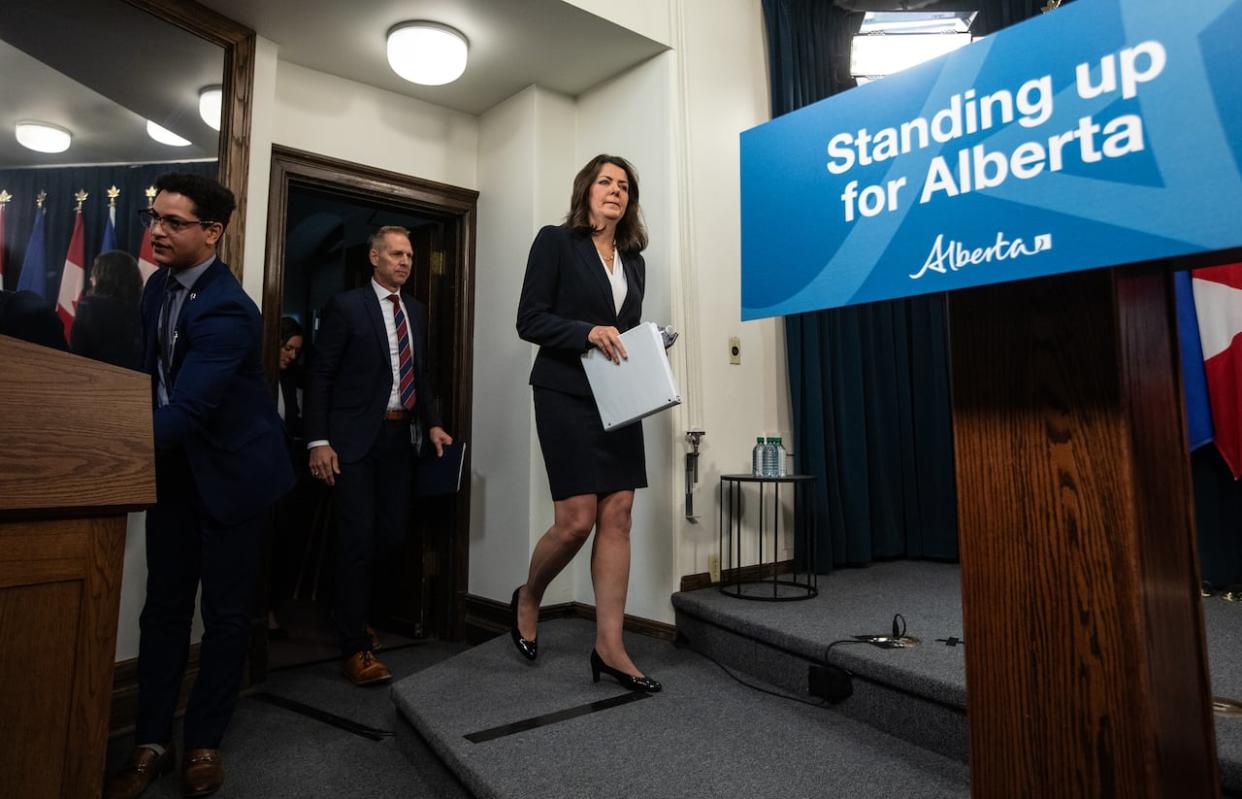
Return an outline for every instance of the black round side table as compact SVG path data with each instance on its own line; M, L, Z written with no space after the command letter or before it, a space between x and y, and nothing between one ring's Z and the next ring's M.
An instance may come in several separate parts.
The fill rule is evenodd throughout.
M812 475L795 474L778 477L763 477L746 474L727 474L720 477L719 549L721 572L720 592L736 598L772 602L805 600L818 596L817 577L814 570L815 524L807 502L798 503L800 491L812 486L816 478ZM782 579L778 573L778 558L781 512L781 485L791 486L794 493L794 543L797 551L798 537L802 536L802 551L807 568L804 573L798 571L796 558L792 572ZM745 567L741 566L742 515L742 493L747 484L757 484L759 497L757 561ZM771 562L765 562L764 555L767 495L771 486ZM808 507L800 519L798 511L800 506ZM743 580L743 568L747 578Z

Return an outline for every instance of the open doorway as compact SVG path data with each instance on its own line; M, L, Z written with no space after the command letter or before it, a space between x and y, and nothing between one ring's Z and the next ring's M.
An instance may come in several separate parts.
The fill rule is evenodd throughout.
M446 428L457 440L470 440L475 192L277 146L273 151L264 296L265 362L274 387L281 370L282 320L294 319L302 329L304 350L289 369L303 369L313 356L322 311L334 294L367 284L371 277L367 237L382 225L399 225L410 229L415 265L408 287L429 310L428 351ZM336 657L339 653L331 617L334 513L332 492L306 475L304 453L294 451L302 482L278 521L262 594L285 635L271 637L257 628L252 653L251 681L261 681L266 670ZM462 635L460 597L464 595L468 569L469 483L457 495L416 499L404 548L398 557L376 565L372 576L371 623L383 645L390 648L421 639L459 640Z

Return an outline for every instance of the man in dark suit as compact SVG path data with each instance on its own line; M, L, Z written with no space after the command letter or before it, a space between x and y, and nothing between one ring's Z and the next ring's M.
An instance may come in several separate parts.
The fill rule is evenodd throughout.
M108 783L107 797L135 797L175 763L171 729L189 649L196 594L201 583L202 636L199 671L188 702L184 723L183 794L201 797L215 792L225 779L219 749L239 691L248 642L258 559L261 552L268 510L293 483L293 474L279 419L263 377L260 312L214 251L236 205L232 193L212 179L186 174L167 174L157 180L155 202L142 212L152 231L152 250L161 269L148 280L142 299L144 369L152 376L158 501L147 513L147 594L140 620L139 697L135 750L126 766Z
M413 255L408 232L403 227L381 227L370 239L371 280L367 285L335 296L325 309L309 373L303 420L312 475L335 488L337 535L336 619L345 675L358 686L391 680L390 671L374 656L367 628L371 566L377 556L394 550L404 539L408 525L413 470L412 423L419 418L438 457L451 441L435 411L435 395L427 354L427 309L402 289L411 274Z

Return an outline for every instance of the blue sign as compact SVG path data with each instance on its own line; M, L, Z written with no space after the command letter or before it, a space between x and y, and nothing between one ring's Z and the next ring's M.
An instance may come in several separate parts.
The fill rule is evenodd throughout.
M832 97L741 134L742 319L760 318L1242 246L1242 94L1237 43L1242 41L1242 0L1080 0L912 69Z

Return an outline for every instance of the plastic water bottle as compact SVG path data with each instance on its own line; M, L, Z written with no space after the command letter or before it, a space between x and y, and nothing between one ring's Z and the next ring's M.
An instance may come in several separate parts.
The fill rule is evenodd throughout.
M779 465L777 461L778 453L777 454L776 438L770 437L766 439L766 441L763 452L763 477L774 477L778 476Z
M787 457L782 438L783 437L775 437L775 444L777 468L774 476L783 477L788 475L787 466Z
M752 476L758 477L763 475L763 465L764 441L763 437L757 437L755 446L752 450Z

